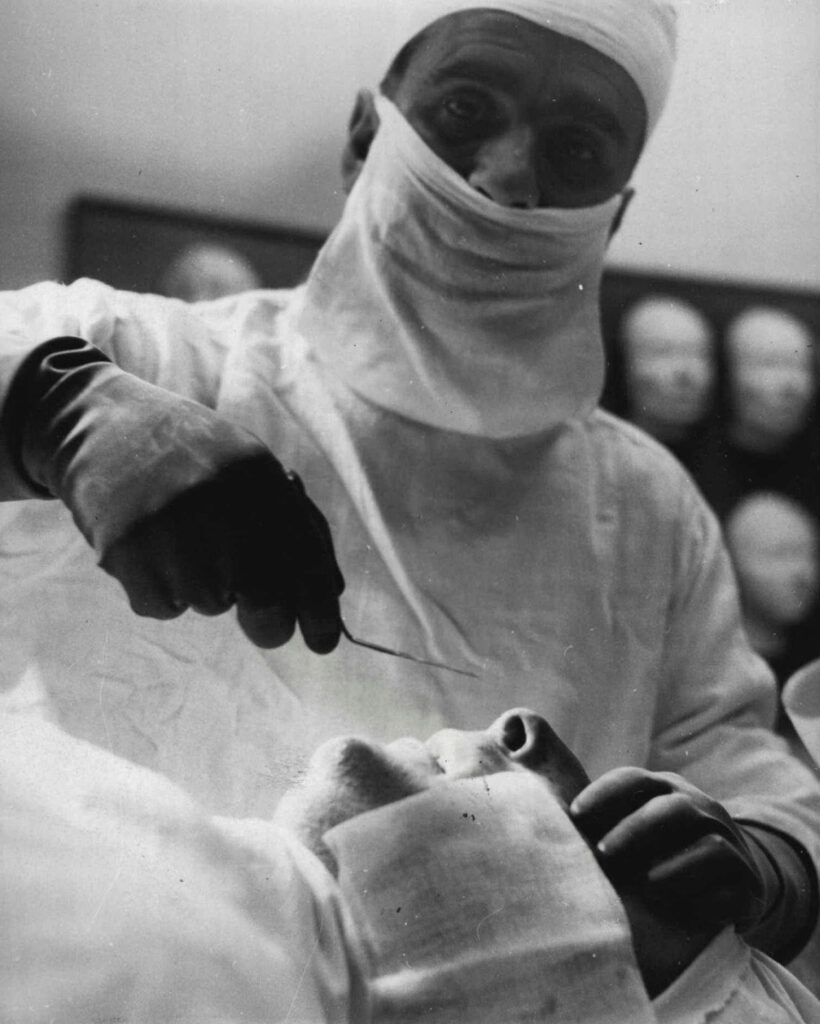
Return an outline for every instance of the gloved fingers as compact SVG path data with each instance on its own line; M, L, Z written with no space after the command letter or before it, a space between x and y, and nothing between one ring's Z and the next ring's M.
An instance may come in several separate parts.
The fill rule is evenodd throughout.
M227 611L235 601L229 583L228 568L230 564L229 554L209 542L212 536L221 534L218 521L212 519L197 506L190 508L190 502L179 500L151 516L124 538L121 547L127 555L132 592L138 592L142 580L150 587L147 600L141 600L142 614L157 618L173 617L163 611L168 606L177 614L189 608L206 615L216 615Z
M675 909L680 917L692 922L724 925L733 923L742 928L757 919L762 911L762 888L760 880L752 866L735 845L722 836L711 833L703 836L687 848L652 867L647 875L645 891L648 898Z
M723 822L717 820L700 807L689 793L673 792L653 797L619 822L598 841L597 848L600 854L612 862L625 861L640 865L649 865L659 858L671 855L710 833L725 833L726 827Z
M239 624L250 640L258 646L266 648L277 647L290 640L298 623L307 646L318 654L327 653L334 649L339 640L341 624L338 600L335 591L335 583L326 563L318 567L307 554L309 546L290 551L291 557L285 558L275 549L271 537L261 541L255 553L247 550L238 560L233 586L237 601Z
M217 592L206 590L191 595L190 608L195 612L207 617L214 617L224 614L237 602L235 596L230 590L222 590Z
M589 784L571 803L569 813L580 832L593 844L609 833L614 827L654 797L668 793L671 788L670 780L664 775L632 767L612 769Z
M297 587L297 596L296 615L302 635L308 648L319 654L327 654L336 648L341 635L341 619L338 598L328 592L322 579L317 587L307 573L299 581Z
M337 561L331 533L329 525L324 515L308 495L301 479L295 472L291 471L286 474L294 489L301 503L310 525L313 535L311 539L312 544L318 541L320 548L320 554L317 563L323 575L329 571L336 596L342 595L345 587L345 582Z
M187 610L188 604L173 592L166 579L156 568L157 563L145 554L144 546L123 542L112 547L100 561L101 568L116 579L124 589L132 610L139 616L163 620L169 620L177 617Z
M239 592L237 596L237 617L240 627L251 642L261 648L267 649L279 647L288 642L294 634L296 623L296 617L292 602L283 602L275 604L260 604Z
M756 873L742 853L734 844L722 836L711 833L702 836L686 848L654 865L647 874L647 881L658 894L667 891L688 896L726 886L751 892L760 888Z
M234 524L230 578L231 590L236 596L238 622L246 636L257 646L267 649L280 646L292 639L296 626L296 590L295 577L299 570L299 551L293 541L290 521L282 519L281 496L273 493L278 481L263 476L257 482L258 514Z
M344 588L344 580L336 560L329 526L324 516L307 494L299 476L290 471L287 475L297 507L295 519L299 527L301 552L295 571L296 613L300 629L307 646L316 653L325 654L336 648L341 634L341 618L338 598Z
M251 641L262 648L277 647L290 640L294 633L297 622L308 647L317 653L329 653L338 643L341 623L338 599L329 588L326 575L313 575L311 565L278 564L273 552L268 552L268 558L262 553L253 572L236 581L238 620L241 627ZM271 568L267 574L257 571L266 565Z
M229 534L218 516L209 516L208 510L197 509L186 516L177 515L171 525L165 525L157 542L155 553L160 572L165 580L167 588L178 602L205 616L216 616L227 612L235 602L233 583L233 555L229 542Z

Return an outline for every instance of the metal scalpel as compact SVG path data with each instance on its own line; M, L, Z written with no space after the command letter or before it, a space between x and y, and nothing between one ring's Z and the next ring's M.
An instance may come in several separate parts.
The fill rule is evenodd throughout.
M455 667L438 661L421 658L408 653L354 637L350 632L344 622L340 620L341 624L341 633L349 642L376 652L385 654L404 659L415 663L446 670L464 676L478 679L479 677L477 673L464 669Z

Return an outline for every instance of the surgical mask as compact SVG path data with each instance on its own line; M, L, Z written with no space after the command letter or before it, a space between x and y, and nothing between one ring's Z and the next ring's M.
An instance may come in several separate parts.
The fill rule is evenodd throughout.
M620 196L591 208L526 210L499 206L476 191L432 152L389 100L380 95L376 101L380 124L340 222L320 254L291 321L321 362L363 399L417 421L461 433L497 438L537 433L592 411L599 397L604 375L598 306L599 279L610 228L621 202Z
M464 1020L474 1024L538 1020L583 1021L592 1024L646 1024L655 1019L636 964L624 908L572 823L543 780L528 773L503 772L479 778L458 779L353 818L327 832L324 838L338 862L340 890L368 959L374 1022L421 1020L433 1024Z

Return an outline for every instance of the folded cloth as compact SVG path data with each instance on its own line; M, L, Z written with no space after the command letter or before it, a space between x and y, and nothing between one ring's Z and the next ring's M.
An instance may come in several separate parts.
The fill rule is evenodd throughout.
M356 817L326 832L325 841L337 857L341 889L370 960L374 1022L423 1021L427 1024L545 1022L597 1024L647 1024L655 1019L635 961L628 923L622 905L572 823L542 779L525 773L503 773L442 783L428 791Z
M788 716L803 744L815 763L820 767L820 658L805 665L788 679L782 691L782 702Z
M653 1002L659 1024L814 1024L820 1020L820 1002L786 969L758 951L752 950L730 927L716 937L669 988Z

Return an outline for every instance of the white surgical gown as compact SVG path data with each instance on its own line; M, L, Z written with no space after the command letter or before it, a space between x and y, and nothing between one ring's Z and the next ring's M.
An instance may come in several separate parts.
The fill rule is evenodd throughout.
M353 634L477 672L477 680L341 644L329 657L313 656L298 639L273 652L255 649L228 615L214 620L189 613L170 623L133 616L117 584L100 571L66 511L56 502L25 502L0 508L0 627L6 687L12 688L25 665L36 664L59 719L70 732L165 773L217 814L267 814L319 740L350 731L388 740L404 733L423 737L442 726L481 728L510 706L527 705L546 716L594 777L620 764L679 772L739 814L793 834L820 860L820 794L815 780L769 731L776 697L772 678L741 633L734 581L715 518L678 464L642 432L599 410L540 437L501 442L443 432L367 404L326 374L304 341L289 333L286 313L290 293L261 291L191 307L173 300L119 293L91 281L66 288L48 283L0 297L8 354L59 334L76 334L99 346L126 370L216 408L267 441L283 464L297 471L329 521L347 586L341 609Z

